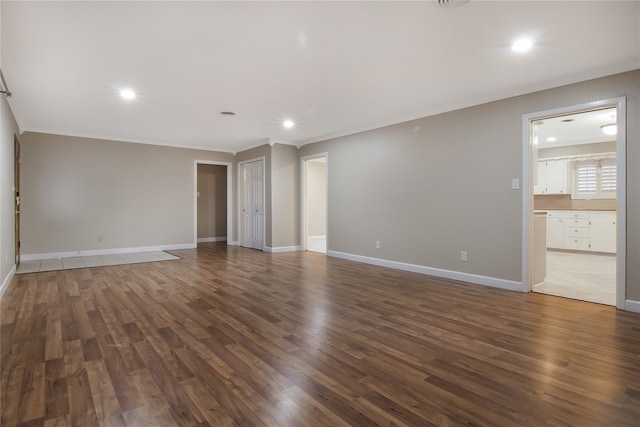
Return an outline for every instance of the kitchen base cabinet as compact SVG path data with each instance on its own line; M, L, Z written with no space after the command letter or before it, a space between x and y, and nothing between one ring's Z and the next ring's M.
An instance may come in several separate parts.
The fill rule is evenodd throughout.
M548 211L547 216L547 225L546 238L547 248L554 248L559 249L563 248L563 216L562 212L554 211Z
M608 253L616 254L616 212L608 211L547 211L547 248Z
M602 213L594 213L590 214L590 242L592 251L614 253L616 252L616 213L604 212Z

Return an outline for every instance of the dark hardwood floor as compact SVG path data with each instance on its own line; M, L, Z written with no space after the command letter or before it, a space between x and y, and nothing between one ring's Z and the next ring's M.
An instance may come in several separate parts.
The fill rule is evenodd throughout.
M391 425L424 426L640 426L640 315L618 311L611 307L538 294L523 294L360 264L312 253L271 254L220 244L206 244L197 250L173 251L182 260L16 275L1 301L2 426L178 426L201 425L276 426Z

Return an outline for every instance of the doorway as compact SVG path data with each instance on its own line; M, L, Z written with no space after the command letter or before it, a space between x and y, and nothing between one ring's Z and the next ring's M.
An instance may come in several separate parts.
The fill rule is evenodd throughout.
M232 164L228 162L223 162L200 160L194 160L194 247L197 247L198 243L224 241L233 242L232 189Z
M21 244L20 237L20 144L16 135L14 135L14 208L15 216L14 221L15 227L14 231L15 241L15 266L16 270L20 264L20 248Z
M523 177L528 180L523 197L524 212L523 243L523 282L526 290L622 307L624 306L625 266L625 98L526 115L523 119L523 128L525 144L523 168L526 173Z
M302 206L303 218L302 225L303 249L309 251L321 253L327 253L327 154L323 153L318 155L302 157Z
M265 219L264 212L265 190L264 174L265 164L265 158L239 163L238 167L239 181L239 204L240 208L239 235L239 241L241 246L260 250L264 250L264 241Z

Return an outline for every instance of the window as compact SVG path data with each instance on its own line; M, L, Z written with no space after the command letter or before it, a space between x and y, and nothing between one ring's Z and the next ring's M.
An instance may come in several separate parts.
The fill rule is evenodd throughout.
M608 159L573 161L574 183L572 194L572 198L577 199L594 199L598 198L609 199L615 199L617 188L617 167L615 158L608 158Z

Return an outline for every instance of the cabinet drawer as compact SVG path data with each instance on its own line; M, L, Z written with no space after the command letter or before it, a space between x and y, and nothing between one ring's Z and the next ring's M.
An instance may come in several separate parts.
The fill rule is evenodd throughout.
M564 222L564 226L567 227L587 227L591 224L588 218L565 218Z
M550 218L562 218L564 215L565 214L561 211L547 211L547 217Z
M588 238L589 236L589 229L585 227L566 227L566 225L563 229L563 236L566 238Z
M581 211L577 211L575 212L565 212L563 216L567 219L574 219L581 218L588 219L589 217L588 213L585 213Z
M590 249L589 240L588 238L576 238L564 237L564 249L580 250L584 250L585 251Z

